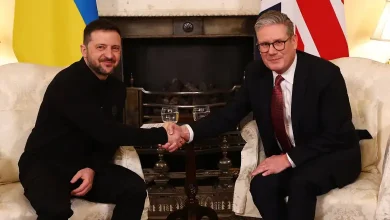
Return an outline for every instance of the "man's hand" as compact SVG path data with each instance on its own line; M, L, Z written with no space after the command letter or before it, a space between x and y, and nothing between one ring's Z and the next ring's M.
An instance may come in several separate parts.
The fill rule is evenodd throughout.
M93 181L95 173L94 170L93 170L89 168L86 168L79 170L75 175L70 182L73 184L78 180L81 178L83 180L82 184L71 192L71 195L78 196L83 196L87 194L92 188Z
M291 166L286 154L281 154L283 155L274 155L268 158L267 158L259 164L257 168L250 175L254 176L260 173L264 176L266 176L272 174L276 174L281 172Z
M163 127L166 129L168 136L168 143L167 143L162 146L161 147L169 151L169 152L173 152L175 151L182 146L185 142L185 140L181 137L182 133L182 128L174 123L164 123Z

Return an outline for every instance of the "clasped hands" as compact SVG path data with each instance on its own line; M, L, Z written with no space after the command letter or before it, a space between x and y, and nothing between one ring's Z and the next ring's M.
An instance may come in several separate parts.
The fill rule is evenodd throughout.
M170 152L174 152L175 151L181 147L187 142L188 142L190 138L190 134L188 128L185 126L179 126L174 123L168 122L163 124L163 126L167 132L168 138L168 142L165 144L159 146Z
M190 137L190 133L188 129L185 125L179 126L174 123L169 122L163 124L163 126L167 132L168 138L168 143L159 146L170 152L174 152L181 147L187 142L189 141ZM266 176L279 173L291 166L286 154L279 155L275 155L268 158L261 162L257 167L251 174L252 177L259 174Z

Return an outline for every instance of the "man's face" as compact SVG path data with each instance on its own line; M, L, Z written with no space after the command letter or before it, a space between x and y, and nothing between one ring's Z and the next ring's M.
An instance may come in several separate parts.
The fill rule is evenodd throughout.
M296 36L289 37L287 33L287 27L283 24L271 24L273 25L268 25L261 28L256 33L258 41L259 47L263 47L275 42L276 49L273 45L269 45L269 49L268 52L260 52L263 61L266 66L273 71L280 74L284 73L290 67L294 60L296 52L297 44ZM283 50L283 43L285 48ZM285 43L282 42L286 41ZM278 49L281 51L276 50Z
M109 75L113 73L114 69L118 64L120 60L121 50L121 40L120 36L117 32L113 31L107 31L99 30L91 33L90 41L89 41L88 45L81 45L82 54L85 59L87 64L95 73L99 78L104 79Z

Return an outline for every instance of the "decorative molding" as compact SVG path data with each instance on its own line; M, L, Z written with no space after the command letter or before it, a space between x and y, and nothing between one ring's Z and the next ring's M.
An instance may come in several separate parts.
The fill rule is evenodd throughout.
M188 16L235 16L258 15L260 11L260 0L184 0L164 0L166 1L157 0L97 0L99 15L102 16L131 17L165 17Z

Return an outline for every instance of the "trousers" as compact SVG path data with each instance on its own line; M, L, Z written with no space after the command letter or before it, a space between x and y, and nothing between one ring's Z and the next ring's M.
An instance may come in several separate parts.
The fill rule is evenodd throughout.
M19 166L20 174L20 181L24 189L24 194L35 210L39 220L68 220L73 214L71 207L71 191L79 186L82 182L81 180L73 184L69 183L73 176L55 169L42 162L36 161L33 163L26 163L22 166ZM95 172L92 188L86 195L79 198L94 202L115 204L112 220L140 219L144 208L144 203L147 195L145 182L142 178L132 171L121 166L109 163L98 171Z

